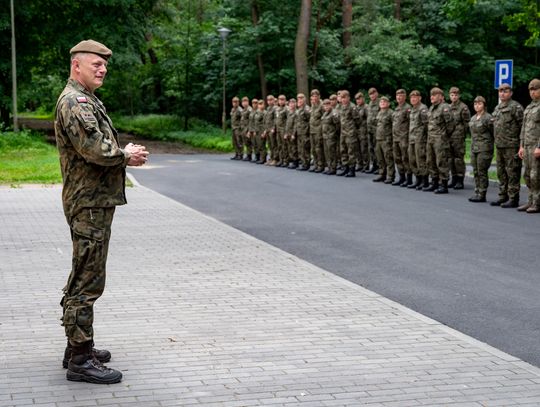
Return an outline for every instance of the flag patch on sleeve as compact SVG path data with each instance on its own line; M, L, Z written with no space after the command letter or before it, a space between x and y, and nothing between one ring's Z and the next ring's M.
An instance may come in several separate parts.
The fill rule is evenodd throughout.
M86 97L82 96L76 98L79 103L87 103L88 101Z

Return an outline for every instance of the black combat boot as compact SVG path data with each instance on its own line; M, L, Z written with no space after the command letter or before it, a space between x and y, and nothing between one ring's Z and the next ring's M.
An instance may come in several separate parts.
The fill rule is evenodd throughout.
M93 348L93 343L92 346L92 354L102 363L106 363L110 361L111 357L111 353L107 350L101 350ZM72 347L69 341L67 341L67 345L65 349L64 356L62 364L64 369L68 367L68 363L71 357L72 353Z
M454 190L460 190L464 189L464 177L462 176L458 176L456 181L454 186L453 187Z
M346 177L355 177L355 167L353 166L352 165L349 169L349 170L345 176Z
M411 185L413 185L412 174L413 173L410 173L406 175L406 178L404 182L400 184L400 187L407 187Z
M441 184L434 192L436 194L447 194L448 192L448 180L443 180Z
M108 368L101 363L98 359L93 356L92 351L92 340L76 346L72 346L72 354L68 364L66 376L67 380L100 384L109 384L121 382L122 374L120 371Z
M433 178L431 184L428 185L422 189L423 191L427 192L431 192L436 191L439 187L439 179L437 178Z
M372 180L372 182L381 182L385 181L386 177L386 174L384 173L382 174L381 174L377 177Z
M370 170L366 171L366 173L371 174L376 174L378 172L379 168L378 164L375 162L374 162Z
M500 206L508 201L508 198L506 197L500 197L498 200L490 202L490 206Z
M341 167L343 168L335 175L340 176L345 176L349 171L349 166L347 165Z
M421 191L423 191L424 188L429 188L430 183L429 182L429 176L427 175L423 176L422 177L422 184L419 185L416 189L416 190Z
M448 188L454 188L457 182L458 178L457 176L452 175L450 183L448 184Z
M485 194L474 193L476 194L467 199L471 202L486 202L486 199Z
M246 154L243 160L244 161L251 161L252 159L252 158L251 154Z
M252 161L252 163L258 163L260 160L260 154L257 153Z
M394 186L400 186L405 180L406 182L406 178L404 173L399 173L399 179L398 179L391 184Z
M519 205L519 196L511 199L510 199L504 203L500 204L501 208L517 208Z
M415 189L419 187L422 183L422 176L417 175L415 183L410 182L412 183L406 187L409 189Z

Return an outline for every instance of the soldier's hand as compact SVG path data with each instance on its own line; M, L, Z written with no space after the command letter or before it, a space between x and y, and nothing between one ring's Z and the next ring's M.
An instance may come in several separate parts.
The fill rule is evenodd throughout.
M536 159L540 159L540 148L538 147L536 147L534 151L534 156Z
M519 158L523 160L524 151L523 147L520 147L518 153Z
M128 166L140 166L146 163L148 158L149 153L144 146L130 143L126 145L125 149L130 155L130 159L128 162Z

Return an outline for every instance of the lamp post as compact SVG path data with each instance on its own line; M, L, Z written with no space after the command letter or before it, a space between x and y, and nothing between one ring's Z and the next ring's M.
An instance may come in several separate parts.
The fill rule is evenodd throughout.
M223 46L222 49L222 54L223 68L222 72L223 80L223 86L222 115L222 124L223 134L226 135L226 39L231 31L229 28L222 27L217 30L221 37Z

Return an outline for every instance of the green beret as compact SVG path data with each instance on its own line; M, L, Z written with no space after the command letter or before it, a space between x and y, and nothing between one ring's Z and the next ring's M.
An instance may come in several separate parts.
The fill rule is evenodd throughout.
M96 54L100 56L105 59L109 59L112 55L112 51L104 45L96 41L92 40L83 40L76 45L70 50L70 54L73 54L81 52L86 53L91 53Z

